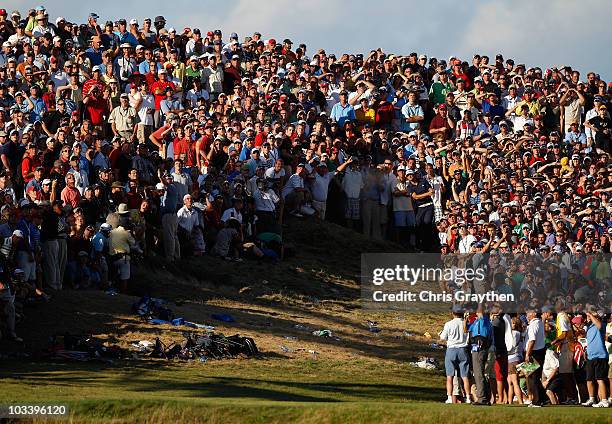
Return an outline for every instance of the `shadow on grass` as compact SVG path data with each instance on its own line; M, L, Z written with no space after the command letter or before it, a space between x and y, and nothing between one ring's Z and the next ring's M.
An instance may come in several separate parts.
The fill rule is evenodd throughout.
M73 363L69 364L13 362L13 372L1 371L0 377L4 379L18 379L20 384L33 385L45 385L60 388L63 393L68 387L78 391L97 390L104 388L109 392L101 392L100 399L121 397L124 392L140 393L143 398L150 399L156 394L165 398L181 397L243 399L294 402L328 402L394 400L406 398L416 401L430 401L439 400L441 394L439 390L404 384L347 382L338 380L347 377L343 373L335 380L332 374L324 377L323 381L294 381L301 375L293 375L288 378L279 377L278 379L216 375L211 374L225 372L218 369L202 367L187 370L179 364L166 363L159 361L121 361L113 365L93 363ZM7 392L6 397L11 398Z

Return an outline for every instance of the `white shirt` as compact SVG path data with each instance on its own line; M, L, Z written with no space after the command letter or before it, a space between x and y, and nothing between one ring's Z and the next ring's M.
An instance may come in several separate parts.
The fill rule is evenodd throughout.
M447 348L457 348L466 347L468 344L468 334L464 330L464 321L460 318L455 318L445 323L444 328L440 334L440 340L446 340L447 344Z
M304 183L303 179L300 175L296 174L292 174L283 188L282 193L283 198L286 198L288 194L290 194L294 189L299 188L304 188Z
M84 193L85 188L89 186L89 183L87 173L82 170L76 171L75 169L71 168L68 172L67 174L71 174L74 175L75 181L75 188L77 188L82 196Z
M199 218L198 213L194 208L189 209L185 206L182 206L177 213L177 224L188 232L190 233L194 227L198 225Z
M242 215L239 211L232 207L233 208L230 208L226 209L222 215L221 220L222 222L226 222L231 218L233 218L237 220L242 224Z
M192 89L187 92L186 98L189 102L192 108L193 107L197 107L199 98L202 98L208 101L210 97L208 92L204 89L198 90L200 91L195 91L195 89Z
M359 171L346 170L342 183L342 187L344 191L348 198L357 199L360 197L360 192L363 187L363 174Z
M131 92L128 96L129 96L129 103L131 107L135 107L136 101L141 98L142 100L139 108L137 112L139 117L140 121L143 125L150 126L154 125L153 115L155 108L155 103L154 96L149 94L143 94L138 92L132 96Z
M327 172L326 174L322 175L315 173L315 178L312 184L312 192L313 200L320 202L326 202L328 193L329 184L335 173Z
M271 167L265 170L265 177L268 179L274 180L278 180L283 177L285 176L285 169L281 168L280 172L276 172L273 167Z
M459 243L459 253L464 254L470 253L472 243L477 240L473 235L469 234L464 237L463 237Z
M559 366L559 361L557 353L554 350L548 349L546 353L543 366L542 371L543 376L547 379L549 379L551 375Z
M269 189L264 191L256 190L253 195L255 202L255 207L256 211L274 212L276 208L276 204L280 199L273 190Z
M50 80L54 82L54 86L56 89L59 87L68 85L69 81L69 77L67 73L62 70L57 70L57 71L51 74L50 76Z
M527 342L535 341L533 348L533 350L540 350L545 348L545 334L544 326L540 318L533 318L529 323L527 330Z

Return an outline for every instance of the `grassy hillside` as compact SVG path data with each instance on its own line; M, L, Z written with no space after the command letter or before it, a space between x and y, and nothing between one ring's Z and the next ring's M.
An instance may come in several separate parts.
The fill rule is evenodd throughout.
M146 422L255 422L310 422L315 423L372 422L472 422L483 417L480 409L444 405L444 377L441 370L426 371L407 364L422 355L442 359L443 351L429 347L434 340L424 337L425 331L436 335L445 320L444 316L371 313L361 310L359 302L360 253L365 252L391 252L400 250L396 245L371 241L336 225L307 221L293 221L285 237L287 243L294 246L296 254L277 264L252 262L230 263L207 257L183 261L179 266L164 267L160 261L148 261L136 269L132 296L111 296L99 291L65 291L57 294L51 302L27 311L27 320L18 326L26 345L2 344L0 350L33 353L32 359L4 360L1 373L0 403L68 402L73 421ZM261 359L209 360L205 363L170 361L142 358L109 363L70 363L37 359L37 352L47 346L51 334L87 334L128 349L133 341L161 339L165 342L180 341L185 328L147 324L131 313L131 305L144 293L167 300L176 315L200 323L214 325L226 335L238 333L253 337L262 353ZM529 410L531 418L544 422L554 417L557 423L582 421L599 422L603 414L596 410L545 408L547 412ZM487 418L509 421L527 414L527 408L496 408L487 410ZM212 320L211 313L232 314L235 323L222 323ZM319 338L310 333L321 328L332 330L334 338ZM382 331L374 334L367 329L367 320L377 320Z

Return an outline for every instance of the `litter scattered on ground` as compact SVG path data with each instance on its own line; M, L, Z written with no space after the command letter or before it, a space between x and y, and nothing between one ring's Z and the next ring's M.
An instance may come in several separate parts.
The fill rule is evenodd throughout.
M329 338L333 337L333 335L332 331L327 329L322 329L324 330L317 330L312 332L312 333L314 336L323 337L329 337Z
M185 319L180 317L169 321L158 319L150 319L148 322L152 324L161 325L185 326L192 328L196 328L203 329L207 331L214 331L216 327L208 325L200 324L183 320Z
M114 289L111 288L107 290L106 291L105 293L110 296L115 296L119 293Z
M295 352L295 350L285 345L280 345L281 352L282 351L286 353L291 353Z
M90 336L65 334L53 336L50 340L48 352L48 356L53 359L59 359L83 362L90 361L100 361L112 363L114 359L126 358L129 356L127 351L115 345L106 345Z
M306 331L311 331L311 328L305 325L301 324L295 324L294 327L296 329Z
M212 318L219 321L231 323L231 322L235 322L235 320L232 315L226 314L212 314L211 317Z
M175 317L173 311L165 306L165 301L161 299L144 296L137 302L133 304L132 309L136 314L144 319L150 320L153 319L159 319L165 321L172 321Z
M431 370L436 369L436 361L434 358L430 357L423 357L423 356L418 358L418 361L408 363L412 366L420 368L425 369Z
M285 336L284 338L289 341L297 341L298 339L297 337L293 336Z
M433 343L428 346L433 349L443 350L445 347L446 346L437 343Z
M417 336L413 333L407 332L409 331L404 331L403 334L404 337L414 337Z
M368 329L370 332L377 333L381 331L381 330L378 326L377 322L375 321L368 320L367 323Z
M431 339L432 337L432 336L429 332L425 332L424 335L425 338Z
M193 360L197 359L201 362L206 362L207 359L216 359L231 358L239 356L253 357L259 355L258 349L253 339L248 337L243 337L237 334L236 335L227 337L222 334L214 334L210 333L205 335L183 334L186 340L166 345L157 337L154 347L148 355L152 357L167 359Z

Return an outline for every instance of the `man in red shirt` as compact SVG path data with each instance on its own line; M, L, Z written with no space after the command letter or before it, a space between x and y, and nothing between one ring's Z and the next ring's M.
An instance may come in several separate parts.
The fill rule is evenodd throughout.
M166 88L171 87L174 92L176 92L176 88L174 83L168 80L168 76L166 70L162 68L158 72L159 80L151 85L151 92L155 98L155 107L154 122L155 128L159 128L161 121L161 108L160 104L162 100L166 97Z
M61 199L64 203L64 205L71 206L73 209L77 207L80 201L81 196L79 190L75 186L75 178L73 174L67 174L65 178L66 183L66 187L62 190L61 195Z
M36 152L36 144L31 143L26 146L26 151L21 164L22 168L22 175L23 179L26 184L30 182L34 177L34 173L36 168L40 166L40 162L37 157Z
M174 158L183 160L186 167L190 168L196 165L195 151L194 144L195 144L192 139L193 131L192 124L187 124L184 129L185 132L183 137L176 141L174 148Z
M94 66L92 69L92 78L86 81L83 85L82 91L84 94L90 92L93 86L98 86L100 91L102 92L105 86L105 85L101 78L101 72L99 66Z
M158 147L160 156L163 158L166 158L165 146L168 139L173 139L175 130L178 126L179 120L175 114L171 113L166 116L166 123L150 135L149 139L154 145ZM169 157L173 158L175 156L173 154Z
M206 156L208 152L213 141L213 124L206 124L204 127L204 133L200 139L196 143L195 149L196 153L196 162L199 170L201 170L206 161Z
M85 96L83 99L83 103L86 108L86 114L93 126L101 127L104 123L109 114L109 102L107 98L105 98L98 85L91 85L91 91L87 93L84 92Z
M432 120L430 124L429 131L432 137L439 133L443 134L446 140L450 139L452 132L455 125L454 121L447 115L447 108L446 104L442 104L438 106L438 111Z

